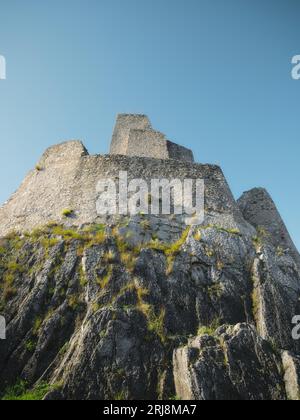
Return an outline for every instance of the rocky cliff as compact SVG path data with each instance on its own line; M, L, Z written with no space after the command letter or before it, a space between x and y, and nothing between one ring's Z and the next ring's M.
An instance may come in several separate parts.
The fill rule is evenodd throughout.
M292 318L300 313L300 272L299 255L290 238L273 202L265 190L257 189L244 194L236 203L219 167L177 161L125 156L89 156L81 144L72 142L48 150L37 168L31 172L17 193L2 209L0 215L2 238L0 242L0 312L7 320L7 339L0 341L0 392L4 398L87 399L126 399L275 400L298 399L300 394L300 342L292 338ZM185 227L179 218L140 215L101 221L94 217L94 182L99 174L116 173L121 168L133 173L192 175L203 176L206 181L205 222L198 226ZM67 221L60 216L63 206L75 209L75 216Z

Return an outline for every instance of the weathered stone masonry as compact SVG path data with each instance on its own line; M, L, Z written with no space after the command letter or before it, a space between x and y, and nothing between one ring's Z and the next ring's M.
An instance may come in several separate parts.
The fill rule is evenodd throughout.
M148 157L163 159L173 159L180 160L192 163L194 159L192 151L167 140L165 135L157 131L153 130L150 122L147 116L143 115L135 115L122 114L118 115L112 141L110 153L115 154L131 156Z

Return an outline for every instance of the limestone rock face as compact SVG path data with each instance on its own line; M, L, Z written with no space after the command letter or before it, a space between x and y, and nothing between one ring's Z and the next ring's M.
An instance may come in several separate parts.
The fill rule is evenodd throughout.
M245 192L238 201L238 203L245 219L256 228L264 228L273 244L279 250L292 254L298 265L300 268L300 256L280 215L276 207L274 202L267 191L262 188L255 188L255 189Z
M298 310L300 279L296 264L290 256L276 256L276 249L265 241L258 251L252 227L236 223L234 228L226 227L227 219L211 216L211 224L183 230L171 220L154 221L142 215L133 221L123 220L118 224L102 226L92 224L82 229L51 225L23 236L11 235L1 241L0 277L1 312L7 320L7 341L0 341L0 391L5 395L7 389L22 380L32 389L42 383L50 384L46 399L168 399L173 397L199 399L282 399L295 397L296 371L285 358L283 362L280 356L282 350L290 352L297 358L299 354L298 343L293 341L291 320ZM163 242L165 230L173 231L173 243ZM162 240L151 239L159 233ZM142 230L137 234L136 225Z
M269 344L260 338L254 328L246 324L239 324L232 327L220 327L213 336L205 335L190 340L187 346L174 351L174 376L177 395L183 399L202 400L286 400L286 393L281 371L281 360L274 352Z
M287 352L283 352L282 357L283 365L285 374L284 378L286 385L287 396L291 400L300 400L300 357L296 356L291 353L286 351Z

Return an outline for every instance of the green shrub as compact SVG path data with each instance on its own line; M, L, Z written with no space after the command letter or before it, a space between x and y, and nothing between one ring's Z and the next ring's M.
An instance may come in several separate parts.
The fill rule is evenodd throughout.
M87 285L88 281L88 280L85 273L83 268L81 264L80 266L79 271L79 277L80 281L79 279L80 285L81 287L85 287Z
M105 253L103 257L103 261L107 264L110 264L115 262L116 260L116 256L114 252L115 251L110 250L109 251Z
M42 238L41 243L45 250L49 250L48 249L53 247L58 244L59 240L56 238Z
M201 336L205 335L214 336L216 331L220 326L220 321L219 319L215 319L209 326L200 326L197 332L197 336Z
M194 239L197 241L201 241L202 235L201 231L198 229L196 233L194 235Z
M71 209L64 209L62 212L62 216L66 217L66 218L70 217L74 215L74 211Z
M215 332L215 331L212 327L206 326L202 326L201 328L200 326L197 332L197 335L200 336L206 335L213 336Z
M118 401L124 401L126 400L126 396L124 391L121 391L115 395L113 399L113 400Z
M140 224L142 228L142 229L147 230L149 230L151 228L151 224L149 220L143 220L143 222L142 220Z
M68 301L68 305L73 311L77 310L80 306L80 300L78 296L74 294L70 296L69 295Z
M61 236L67 241L74 239L75 240L83 240L85 239L83 235L79 233L75 230L69 229L65 229L61 226L56 226L55 228L54 226L52 233L57 236Z
M145 302L144 302L143 298L148 295L149 295L149 291L147 289L135 286L136 291L138 300L137 309L142 312L147 320L148 330L156 334L160 339L162 343L166 343L166 338L164 325L165 317L165 308L161 309L159 315L156 315L155 311L153 306Z
M19 381L19 383L12 387L8 388L2 400L4 401L13 400L17 400L21 401L27 400L34 401L39 400L43 400L47 393L59 387L52 384L52 386L44 382L39 383L31 389L29 389L25 381Z
M176 396L172 396L168 399L171 401L181 401L181 398L179 396L175 395Z
M2 257L7 251L7 249L3 247L0 247L0 257Z
M7 269L10 273L15 274L15 273L20 274L24 273L25 272L25 268L23 267L15 261L9 261L7 265Z
M28 352L33 353L35 350L36 346L36 342L35 342L31 340L30 340L26 342L25 347Z
M113 273L113 267L111 264L106 271L106 274L102 277L98 279L98 283L102 290L103 289L109 284L109 283L112 277Z
M34 336L38 336L40 331L41 325L42 327L43 320L39 317L38 316L35 320L33 327L33 334Z

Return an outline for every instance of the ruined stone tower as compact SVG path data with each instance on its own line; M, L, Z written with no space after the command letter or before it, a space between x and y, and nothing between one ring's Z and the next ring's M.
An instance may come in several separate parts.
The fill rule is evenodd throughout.
M166 139L166 136L160 132L153 130L150 122L147 116L134 114L121 114L117 116L117 120L114 131L111 145L110 154L155 158L162 159L173 159L193 163L194 159L192 151L184 147L178 145Z

